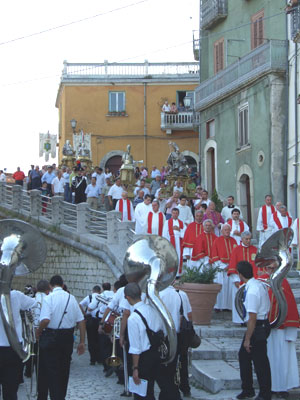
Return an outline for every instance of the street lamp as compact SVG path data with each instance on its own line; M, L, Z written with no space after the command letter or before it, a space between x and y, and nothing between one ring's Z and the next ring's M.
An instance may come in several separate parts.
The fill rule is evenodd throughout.
M73 132L75 135L76 130L77 122L74 118L70 121Z

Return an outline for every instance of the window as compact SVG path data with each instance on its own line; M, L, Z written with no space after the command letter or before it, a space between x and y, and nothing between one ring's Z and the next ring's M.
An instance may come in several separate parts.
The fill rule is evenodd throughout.
M239 108L238 117L238 136L239 148L240 148L249 144L249 117L248 119L249 111L249 107L247 103Z
M125 92L109 92L109 112L124 112L125 110Z
M255 14L251 17L251 48L252 50L264 43L264 19L263 21L264 15L264 10L262 10Z
M221 38L214 43L214 72L215 74L224 69L224 38Z
M207 139L212 138L215 136L215 120L213 119L214 120L207 121L206 124L206 137Z

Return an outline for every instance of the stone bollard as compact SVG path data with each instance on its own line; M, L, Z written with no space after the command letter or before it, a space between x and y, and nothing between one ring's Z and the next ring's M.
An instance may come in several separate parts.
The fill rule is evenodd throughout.
M124 222L118 222L118 226L117 230L119 238L119 244L123 247L125 247L125 251L132 243L132 241L133 233L129 230L131 229L133 230L135 226L135 223L133 222L128 221Z
M19 185L16 185L12 186L12 210L14 211L21 212L22 202L22 187Z
M88 231L88 207L89 209L88 203L80 203L76 205L77 213L77 233L87 233Z
M30 212L31 216L39 216L41 213L41 191L37 189L34 189L30 191Z
M113 210L107 213L107 243L110 244L118 244L119 242L118 228L119 224L118 219L121 219L122 214L118 211Z
M63 197L61 196L53 196L51 199L52 213L51 218L53 226L54 225L58 225L62 223L62 217L63 219L62 212L62 205Z

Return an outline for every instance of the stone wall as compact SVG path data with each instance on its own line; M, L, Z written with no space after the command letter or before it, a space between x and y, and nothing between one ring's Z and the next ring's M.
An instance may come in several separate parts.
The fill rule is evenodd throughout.
M97 284L101 284L105 282L115 283L116 278L109 267L99 257L93 256L78 249L72 246L66 246L66 244L44 235L47 243L47 257L44 265L35 272L23 277L14 277L12 288L23 291L25 285L31 283L34 287L40 279L49 279L56 274L60 274L63 278L69 290L79 301L84 297L91 292L92 287Z

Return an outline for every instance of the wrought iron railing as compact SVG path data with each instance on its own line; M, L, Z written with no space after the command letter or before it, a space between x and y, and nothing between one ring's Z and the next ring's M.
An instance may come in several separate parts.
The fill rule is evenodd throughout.
M88 224L87 228L89 232L90 233L101 237L105 239L107 239L107 223L106 212L99 211L88 208Z
M77 228L77 212L76 205L68 202L62 201L62 223L72 229L76 230Z
M231 93L240 87L272 71L285 72L286 68L286 48L287 42L279 40L269 40L269 41L260 46L252 51L212 77L202 82L195 90L195 110L200 111L218 99Z
M211 27L213 25L219 20L224 18L227 17L228 11L228 0L202 0L201 5L201 28L203 29L207 29Z

